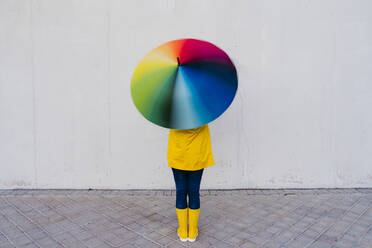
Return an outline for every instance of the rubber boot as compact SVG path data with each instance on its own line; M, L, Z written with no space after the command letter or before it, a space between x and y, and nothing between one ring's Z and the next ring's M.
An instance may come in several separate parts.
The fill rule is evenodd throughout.
M189 209L189 228L188 241L193 242L195 241L197 236L198 236L198 228L197 228L199 216L200 208L198 209Z
M177 215L179 224L179 226L177 230L177 234L178 236L182 242L186 242L188 240L187 229L187 209L180 209L176 208Z

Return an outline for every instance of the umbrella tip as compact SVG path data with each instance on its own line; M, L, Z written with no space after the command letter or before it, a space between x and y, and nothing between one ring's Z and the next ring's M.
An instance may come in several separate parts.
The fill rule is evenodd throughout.
M178 67L180 64L179 57L177 57Z

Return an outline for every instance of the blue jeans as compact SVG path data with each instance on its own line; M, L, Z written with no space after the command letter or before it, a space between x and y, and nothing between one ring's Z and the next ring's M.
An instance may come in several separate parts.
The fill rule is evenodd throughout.
M176 169L172 168L173 173L176 186L176 208L183 209L187 208L187 195L189 199L189 205L188 203L190 209L200 209L200 193L199 195L201 178L202 178L203 169L195 171L188 171Z

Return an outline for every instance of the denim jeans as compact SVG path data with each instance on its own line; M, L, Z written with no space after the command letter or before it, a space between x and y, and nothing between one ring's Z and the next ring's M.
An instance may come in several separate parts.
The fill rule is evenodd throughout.
M188 171L176 169L172 168L173 173L176 186L176 208L181 209L185 209L188 205L190 209L200 209L200 194L199 196L201 178L202 178L203 169L195 171ZM189 200L189 204L187 204L187 195Z

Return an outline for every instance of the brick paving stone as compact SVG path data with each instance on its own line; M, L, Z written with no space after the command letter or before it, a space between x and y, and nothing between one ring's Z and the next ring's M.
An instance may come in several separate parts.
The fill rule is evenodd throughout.
M3 244L5 245L1 245L0 247L3 248L15 248L15 246L11 244Z
M132 244L125 244L118 247L119 248L136 248L136 246Z
M21 246L17 246L17 247L24 248L36 248L40 247L33 243L29 243Z
M10 241L16 246L23 246L27 244L31 243L31 241L28 237L23 235L24 236L19 236L10 238Z
M321 241L317 241L315 242L309 246L307 247L312 248L331 248L332 244L330 244L326 242Z
M166 246L164 247L173 248L182 248L186 247L178 242L174 241L173 241ZM195 247L197 246L192 246Z
M84 245L90 248L97 248L102 246L106 244L105 243L96 237L93 237L88 239L84 241L83 240Z
M247 248L256 248L260 247L256 244L248 240L241 245L238 247Z
M372 247L372 189L277 189L273 190L255 189L243 190L201 190L201 209L199 225L199 235L195 243L179 242L176 232L178 223L175 208L175 197L174 190L0 190L0 247L40 247L58 247L67 248L81 247L96 248L115 247L124 248L145 247L250 247L269 248L273 247L292 248L322 248Z
M157 240L155 241L163 246L169 246L170 244L174 242L174 240L168 237L163 237L159 239L155 239Z
M133 244L137 247L156 248L161 247L161 245L159 244L157 244L149 240L142 237L137 238L139 239L134 240Z
M45 237L44 237L40 239L37 239L36 242L38 244L42 247L49 247L62 246L62 245L53 239L49 236Z

